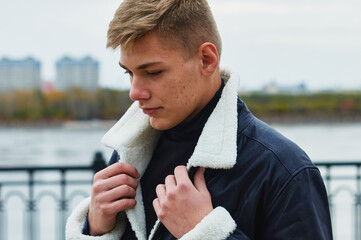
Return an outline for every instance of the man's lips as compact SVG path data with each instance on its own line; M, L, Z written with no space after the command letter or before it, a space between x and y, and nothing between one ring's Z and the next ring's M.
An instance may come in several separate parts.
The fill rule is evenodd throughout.
M160 108L160 107L156 108L142 108L144 114L151 115L155 114Z

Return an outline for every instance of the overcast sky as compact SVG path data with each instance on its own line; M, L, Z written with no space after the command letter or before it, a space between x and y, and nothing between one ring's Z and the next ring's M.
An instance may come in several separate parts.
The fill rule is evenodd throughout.
M294 0L290 1L280 0L210 0L210 5L213 10L223 41L222 65L231 70L240 80L241 88L256 89L272 81L282 85L294 85L304 82L311 89L346 88L361 89L361 0ZM129 86L128 80L124 78L123 71L118 67L119 51L105 49L107 26L120 2L120 0L0 0L0 57L7 57L15 59L33 56L42 62L42 79L51 81L55 79L55 61L65 55L78 58L90 55L100 61L100 81L103 86L120 88Z

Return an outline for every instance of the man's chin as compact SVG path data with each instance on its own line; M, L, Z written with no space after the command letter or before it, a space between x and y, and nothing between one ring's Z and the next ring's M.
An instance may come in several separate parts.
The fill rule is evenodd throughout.
M166 121L162 121L162 119L151 117L150 118L150 123L151 127L157 130L167 130L175 126L172 125L172 124Z

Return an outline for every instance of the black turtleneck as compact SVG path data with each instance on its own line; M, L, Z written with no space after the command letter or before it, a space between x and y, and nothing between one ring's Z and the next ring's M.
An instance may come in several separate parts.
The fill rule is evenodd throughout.
M156 193L155 189L158 184L163 184L167 175L174 174L175 167L181 165L186 165L193 152L205 124L217 104L222 92L224 85L223 80L221 86L210 101L195 117L188 121L168 130L163 131L161 136L155 149L151 160L143 176L140 181L145 210L147 234L149 236L151 230L157 218L152 203L156 197Z

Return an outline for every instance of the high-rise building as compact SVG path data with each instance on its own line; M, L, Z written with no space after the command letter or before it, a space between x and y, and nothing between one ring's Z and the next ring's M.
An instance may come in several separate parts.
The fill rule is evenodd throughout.
M6 58L2 58L0 61L0 92L5 92L23 90L40 90L41 88L40 70L41 66L40 62L33 58L29 57L21 60L13 60Z
M74 88L79 88L91 91L98 89L99 79L99 62L95 60L90 57L86 57L82 59L75 59L68 57L64 57L56 62L56 88L60 90L64 90Z

